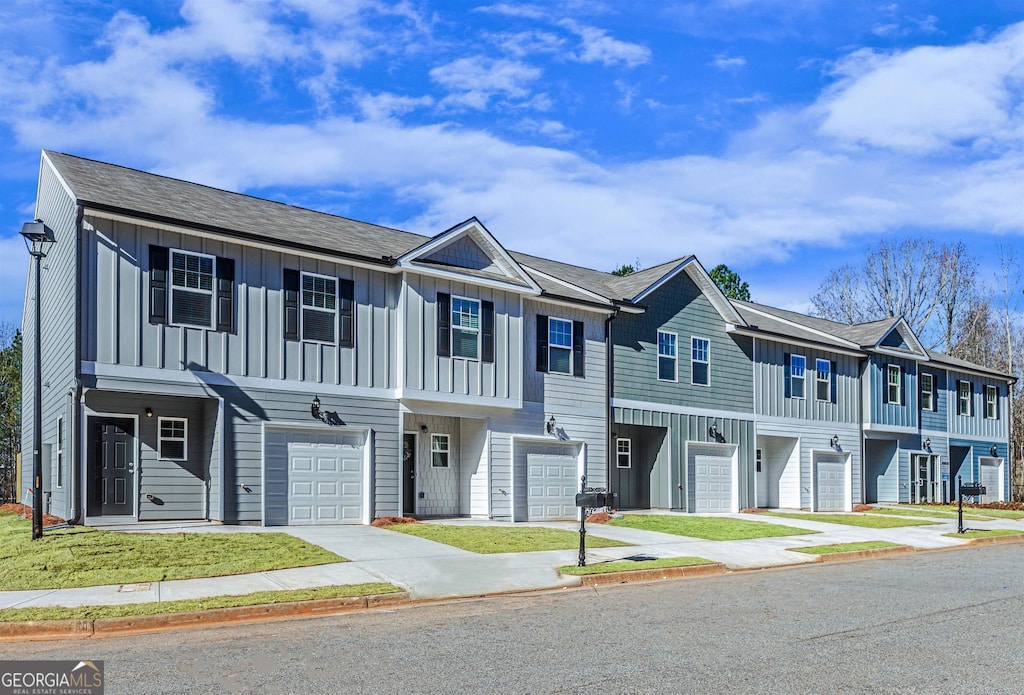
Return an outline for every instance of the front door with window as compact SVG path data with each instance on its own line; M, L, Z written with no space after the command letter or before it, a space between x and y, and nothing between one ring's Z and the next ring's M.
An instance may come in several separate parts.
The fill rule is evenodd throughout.
M121 418L90 418L88 457L89 483L87 515L92 516L133 516L135 512L135 449L133 420Z
M916 455L913 458L911 494L911 503L923 503L940 501L941 495L940 483L937 484L938 475L935 474L938 466L938 456Z
M405 433L403 437L402 475L403 479L403 500L402 513L406 516L414 515L416 511L415 501L416 497L416 459L417 437L415 433Z

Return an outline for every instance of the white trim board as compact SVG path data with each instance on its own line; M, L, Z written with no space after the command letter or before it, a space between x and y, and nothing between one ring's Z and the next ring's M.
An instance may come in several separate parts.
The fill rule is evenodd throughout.
M657 412L686 415L704 416L753 422L755 418L754 412L727 411L648 402L617 398L611 398L611 408L619 408L645 410Z

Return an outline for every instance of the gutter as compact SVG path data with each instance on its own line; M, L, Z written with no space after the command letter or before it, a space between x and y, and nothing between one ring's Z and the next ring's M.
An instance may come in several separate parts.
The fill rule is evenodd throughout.
M75 455L72 460L69 482L72 488L71 513L68 525L79 525L83 519L82 506L81 482L84 478L83 445L85 438L82 434L83 421L82 416L82 320L83 295L82 276L83 241L82 229L85 207L80 202L77 206L75 229L75 289L76 293L75 308L75 331L74 352L75 374L73 394L73 406L71 440L74 444Z
M612 458L615 454L612 431L613 419L612 393L613 377L613 358L612 331L611 323L618 315L620 308L616 307L613 313L605 319L606 370L605 402L606 409L606 490L613 492L612 487L611 472L612 468L611 464Z

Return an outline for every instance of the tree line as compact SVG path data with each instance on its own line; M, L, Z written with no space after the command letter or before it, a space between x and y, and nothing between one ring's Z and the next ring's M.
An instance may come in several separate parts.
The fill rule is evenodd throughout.
M21 449L21 388L22 366L22 337L20 332L9 323L0 323L0 503L11 502L17 500L16 477L17 456Z

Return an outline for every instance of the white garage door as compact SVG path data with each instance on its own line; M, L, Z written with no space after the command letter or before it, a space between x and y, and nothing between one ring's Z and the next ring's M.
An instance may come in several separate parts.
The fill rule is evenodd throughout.
M844 455L828 454L815 454L814 458L816 474L815 483L815 511L842 511L846 510L845 459Z
M267 429L267 524L305 525L357 523L363 522L365 437L363 433ZM275 493L272 487L284 487L285 494Z
M531 521L576 519L575 495L579 490L578 445L523 443L516 443L516 483L517 509L514 519Z
M688 448L688 469L693 472L693 476L695 511L699 513L712 512L734 512L732 497L732 453L718 448L695 445L690 444Z
M1001 472L1000 460L982 460L980 463L980 482L986 489L986 494L981 498L981 502L985 503L999 501Z

